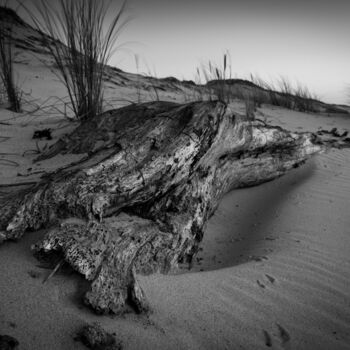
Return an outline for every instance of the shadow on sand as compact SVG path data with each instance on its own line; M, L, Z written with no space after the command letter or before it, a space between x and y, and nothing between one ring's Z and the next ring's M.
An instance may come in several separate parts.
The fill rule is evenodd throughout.
M316 167L313 159L305 165L276 180L254 187L232 191L223 198L217 210L208 223L199 252L195 258L191 268L183 266L180 269L182 273L187 272L206 271L219 269L253 261L260 262L266 261L274 250L278 248L277 240L289 237L287 233L293 230L290 223L285 219L288 214L288 205L296 205L304 195L300 188L313 174Z

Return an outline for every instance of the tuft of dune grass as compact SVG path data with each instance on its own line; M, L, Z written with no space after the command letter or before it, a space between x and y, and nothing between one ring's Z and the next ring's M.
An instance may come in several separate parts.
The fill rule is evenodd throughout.
M54 61L56 68L55 73L66 88L68 93L74 115L79 120L92 118L102 112L104 95L103 81L107 63L116 50L116 45L121 31L129 20L124 14L126 6L126 0L122 4L119 9L115 9L115 0L59 0L55 3L45 0L40 0L34 3L35 13L23 5L25 9L29 14L32 21Z

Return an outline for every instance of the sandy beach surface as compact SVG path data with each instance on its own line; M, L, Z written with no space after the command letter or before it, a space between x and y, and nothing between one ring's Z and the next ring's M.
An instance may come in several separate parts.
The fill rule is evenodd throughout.
M182 268L177 275L139 277L154 312L147 317L129 314L122 317L96 316L80 302L87 285L82 277L68 269L64 269L44 284L43 279L50 273L32 255L30 248L45 232L28 232L18 243L9 242L0 246L0 333L14 336L20 343L19 349L84 349L83 345L73 340L76 330L87 322L98 321L121 340L125 349L300 349L350 349L350 221L349 214L350 192L350 150L331 150L314 158L305 165L276 180L257 187L236 190L226 195L208 225L200 251L191 270ZM0 159L10 159L21 164L17 167L10 163L1 163L1 183L22 181L23 177L13 175L29 166L34 155L21 156L26 149L36 147L31 137L38 121L27 124L1 125L1 153L17 153L11 157L2 155ZM266 106L259 111L271 122L293 130L311 130L336 127L341 131L350 129L350 118L342 116L318 116L287 111ZM40 164L39 169L50 169L50 164ZM7 111L1 109L1 115L5 119ZM54 135L59 136L63 128Z
M19 342L19 350L55 350L85 349L81 343L74 341L75 332L87 322L98 322L121 341L124 349L311 349L350 349L350 149L335 150L316 156L305 165L276 180L257 187L236 190L226 195L208 224L200 251L191 269L181 268L178 274L142 276L140 280L153 311L148 317L129 314L121 317L97 316L80 301L88 285L83 278L66 267L45 283L42 281L51 273L33 257L30 248L45 232L29 232L18 242L8 242L0 245L0 333L15 337ZM36 181L40 175L77 159L60 156L32 165L37 153L74 128L74 124L52 116L49 112L15 115L1 106L0 114L0 185ZM316 131L320 128L329 130L335 127L340 131L350 131L350 115L305 114L264 105L257 113L257 117L290 130L303 131ZM33 90L44 102L52 93L60 97L58 82L41 68L29 70L23 62L18 68L26 72L25 91ZM53 141L36 141L31 138L35 129L52 128ZM164 96L171 100L182 100L179 96L168 93ZM0 192L13 190L2 186ZM112 88L106 93L117 94Z

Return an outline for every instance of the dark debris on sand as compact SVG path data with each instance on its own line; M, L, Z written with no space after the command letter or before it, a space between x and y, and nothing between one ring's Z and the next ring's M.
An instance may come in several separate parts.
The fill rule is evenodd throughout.
M0 335L0 350L9 350L16 349L19 344L19 342L14 338L8 335Z
M317 131L316 136L321 144L327 145L332 148L336 148L341 149L346 148L350 148L350 138L346 136L348 136L348 131L343 131L345 132L340 133L337 128L334 128L330 130L321 130Z
M35 139L39 139L46 138L48 140L52 140L52 136L50 127L45 129L39 130L35 130L32 138Z

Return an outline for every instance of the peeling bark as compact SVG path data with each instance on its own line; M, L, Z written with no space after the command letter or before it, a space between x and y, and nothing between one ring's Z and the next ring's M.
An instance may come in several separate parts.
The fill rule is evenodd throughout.
M5 201L0 208L0 240L19 239L27 229L38 229L44 226L53 226L42 241L37 243L34 248L39 254L61 253L69 264L91 281L91 288L84 300L98 312L123 313L131 306L138 312L146 312L148 308L144 294L137 282L136 273L147 274L157 271L166 272L176 267L179 261L190 262L202 239L206 222L213 213L223 195L234 188L256 185L274 179L305 162L311 154L320 152L324 148L315 135L308 133L294 133L237 116L223 103L212 101L182 105L166 102L155 102L129 106L103 114L96 119L85 122L71 134L58 141L41 159L61 153L88 153L82 160L47 176L33 189Z

